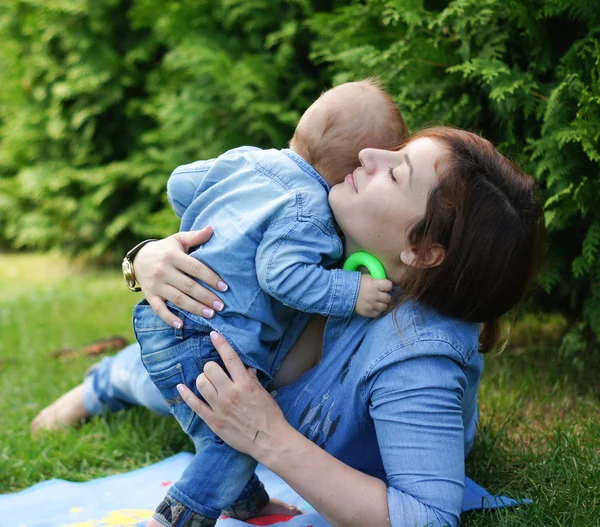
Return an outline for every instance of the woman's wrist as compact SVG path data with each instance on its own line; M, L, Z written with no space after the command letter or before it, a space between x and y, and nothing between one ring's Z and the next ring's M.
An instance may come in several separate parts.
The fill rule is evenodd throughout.
M273 472L277 473L284 467L289 466L290 460L296 458L305 446L306 438L287 422L285 419L281 426L264 441L257 442L259 449L255 456L255 459Z
M390 526L386 483L345 464L308 439L288 424L289 430L282 430L271 447L267 448L262 459L256 459L286 482L333 525L356 526Z
M140 277L144 277L144 272L145 252L149 249L148 245L152 245L154 241L155 243L161 240L146 240L137 246L131 251L135 250L135 254L130 258L133 272L139 286L141 286Z
M134 266L135 259L139 252L149 243L157 241L156 239L149 239L143 241L127 252L123 260L122 267L123 273L127 287L133 292L137 292L141 291L141 288L135 272L135 264Z

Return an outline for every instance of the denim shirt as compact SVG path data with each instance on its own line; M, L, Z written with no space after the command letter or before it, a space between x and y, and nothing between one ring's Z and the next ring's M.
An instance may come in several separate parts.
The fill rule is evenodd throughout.
M168 197L173 208L181 219L181 231L188 231L212 225L215 232L209 241L190 254L218 272L229 287L225 309L212 319L198 321L222 333L249 364L269 374L265 350L270 353L289 325L296 310L327 315L346 317L353 313L360 284L360 274L332 268L343 255L342 243L335 231L332 214L328 202L329 186L310 164L290 150L262 150L252 147L242 147L230 151L215 159L197 162L176 168L168 183Z
M277 390L274 396L291 425L332 455L348 465L386 482L391 527L458 526L464 488L464 459L473 446L477 423L477 392L483 367L483 356L477 351L480 326L445 317L417 303L408 303L398 309L396 315L389 313L374 321L355 315L347 319L330 317L326 328L322 360L295 383ZM142 364L138 344L132 344L113 357L105 358L84 383L84 405L92 415L125 409L132 405L142 405L167 416L169 409ZM297 311L274 359L277 365L304 329L310 315Z
M275 397L290 424L308 438L346 464L386 482L390 523L394 527L459 525L464 485L464 460L473 445L477 423L477 392L484 361L478 350L479 325L446 317L417 303L410 302L374 321L355 315L346 319L330 317L326 326L323 359L295 383L277 390ZM298 336L289 333L290 343ZM294 327L300 331L300 322Z

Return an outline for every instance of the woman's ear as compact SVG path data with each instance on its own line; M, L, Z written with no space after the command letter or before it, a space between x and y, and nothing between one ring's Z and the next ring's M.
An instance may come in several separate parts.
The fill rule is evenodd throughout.
M400 256L401 261L406 265L412 267L423 269L439 266L444 260L446 256L446 251L444 247L438 244L433 244L424 251L418 251L413 248L408 248L403 251Z

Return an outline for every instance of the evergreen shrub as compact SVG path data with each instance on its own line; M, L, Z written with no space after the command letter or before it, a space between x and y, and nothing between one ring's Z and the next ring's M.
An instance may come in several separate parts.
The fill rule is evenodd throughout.
M284 147L301 112L325 84L308 59L308 41L301 24L313 13L310 3L304 0L183 0L9 0L0 12L0 39L2 43L0 97L0 230L15 248L45 249L54 246L71 254L114 262L138 239L165 235L177 231L178 220L168 207L165 192L168 176L176 166L201 158L209 158L240 144Z
M563 312L570 322L569 331L563 341L563 352L572 354L596 348L600 327L600 10L597 3L584 0L456 0L449 2L434 0L373 0L347 3L330 13L316 14L307 24L317 35L312 49L311 59L330 68L335 83L358 77L379 75L384 78L413 131L426 124L450 124L478 132L496 144L500 150L538 180L545 205L545 219L548 231L546 261L534 299L536 309Z

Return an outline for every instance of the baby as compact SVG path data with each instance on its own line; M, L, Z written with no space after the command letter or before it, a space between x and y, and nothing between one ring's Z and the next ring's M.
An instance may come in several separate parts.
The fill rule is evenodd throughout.
M359 165L358 153L366 147L393 149L407 137L407 128L393 100L372 81L345 83L322 94L301 117L288 150L266 150L250 147L236 148L215 159L177 167L168 183L168 199L181 220L181 231L190 231L212 224L216 229L210 241L190 253L218 272L231 288L226 307L209 320L183 311L170 304L170 308L184 321L183 328L173 329L160 320L144 300L134 309L134 329L141 348L143 363L177 420L194 441L197 453L181 478L170 489L148 525L186 525L213 526L223 510L241 519L256 514L270 500L254 473L256 461L224 444L181 399L175 387L182 382L197 393L195 381L207 361L221 361L208 336L214 329L228 340L246 365L254 368L265 387L281 364L289 344L282 337L298 310L327 316L348 317L354 312L367 317L378 317L390 303L391 282L335 268L343 254L342 243L336 232L327 197L330 187L340 183Z

